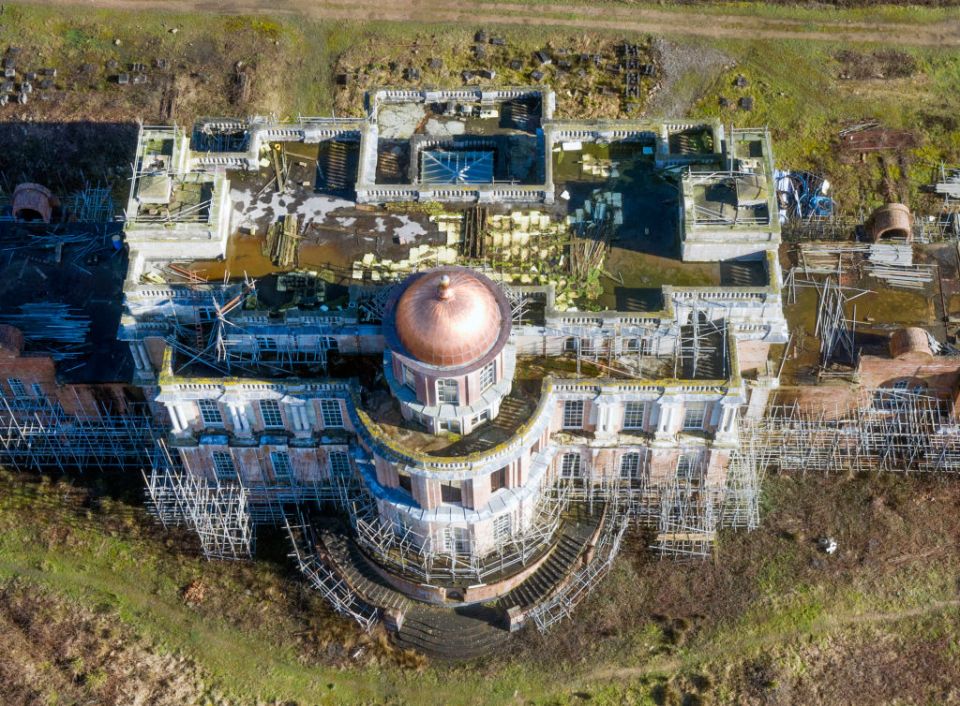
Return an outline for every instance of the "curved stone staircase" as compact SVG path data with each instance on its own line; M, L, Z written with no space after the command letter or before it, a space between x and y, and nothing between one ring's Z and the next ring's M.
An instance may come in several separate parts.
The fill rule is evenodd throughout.
M402 613L409 611L416 604L388 584L375 570L354 542L342 532L329 528L320 531L320 539L340 573L357 593L370 603L382 609L394 609Z
M546 560L530 577L499 600L497 605L505 611L513 607L527 609L544 599L561 580L574 570L587 542L594 533L600 521L599 515L589 515L582 506L574 506L574 511L569 514L561 528L559 538Z
M583 506L574 506L574 510L565 517L558 540L541 566L522 583L492 605L476 605L453 608L438 607L416 604L407 614L403 625L396 637L398 645L415 649L432 658L447 661L460 661L482 657L501 647L509 638L506 615L508 609L518 607L524 610L538 603L551 593L559 583L579 566L579 560L588 541L593 537L601 519L599 514L589 514Z
M406 615L402 627L395 636L396 643L401 647L414 649L431 658L442 661L464 661L488 655L504 644L511 636L503 624L503 615L501 611L484 605L476 605L448 608L416 604Z
M318 523L317 536L335 568L354 592L365 601L382 609L391 609L404 616L394 640L399 647L414 649L437 661L464 661L483 657L502 647L509 639L507 610L516 607L525 611L548 597L564 579L579 568L585 547L594 535L601 520L601 513L590 514L584 505L574 505L566 514L557 539L543 563L524 581L493 604L477 604L452 607L427 605L407 598L381 577L354 541L339 527L331 523Z

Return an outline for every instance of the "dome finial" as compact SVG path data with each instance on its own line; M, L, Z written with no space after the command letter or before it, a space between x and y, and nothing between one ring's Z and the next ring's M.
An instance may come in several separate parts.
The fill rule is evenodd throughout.
M437 292L438 296L442 301L450 298L452 294L450 289L451 279L449 275L445 274L440 277Z

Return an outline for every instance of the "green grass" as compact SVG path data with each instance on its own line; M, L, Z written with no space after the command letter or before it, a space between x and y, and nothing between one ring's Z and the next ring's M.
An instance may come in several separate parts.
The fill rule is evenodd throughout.
M796 543L761 560L755 576L757 597L746 610L699 629L687 624L672 633L648 618L622 625L616 638L584 647L572 663L540 659L537 651L479 666L406 670L383 659L353 668L332 667L304 653L293 635L303 630L304 610L318 620L319 630L338 630L342 640L361 645L355 630L331 615L309 590L307 607L296 608L301 600L283 598L291 589L282 566L263 561L245 564L205 562L186 551L172 551L143 513L123 503L106 501L96 511L82 508L83 495L60 485L24 483L3 475L0 482L0 582L16 578L115 617L158 652L185 655L196 663L216 690L244 702L260 698L312 703L512 703L518 698L534 704L577 703L584 693L596 704L650 703L674 692L695 694L701 681L721 680L708 689L719 704L727 687L721 678L728 666L756 659L774 658L779 673L805 678L805 652L812 645L861 640L871 630L906 643L942 641L943 659L955 661L960 651L952 637L955 590L952 564L924 566L913 564L888 577L867 575L815 583L803 578L807 559ZM657 585L621 563L600 592L578 611L578 619L617 622L625 619L622 605L625 595L648 601ZM198 578L211 588L211 595L200 608L186 605L181 596L183 586ZM795 503L803 484L773 484L768 502L775 514L782 503ZM885 481L891 503L905 499L893 480ZM738 534L723 540L737 544L750 537ZM860 486L853 486L850 502L857 502Z
M811 169L829 177L842 210L849 213L878 205L888 197L883 188L885 170L893 178L901 171L910 203L921 200L921 191L940 162L960 163L960 122L956 117L956 97L960 92L960 52L925 48L905 49L917 60L918 72L911 80L858 82L840 81L836 54L847 44L793 40L765 41L674 37L673 41L684 46L719 49L736 65L719 73L692 68L677 78L670 91L697 116L718 118L739 126L769 125L774 134L774 153L780 166ZM346 55L355 63L380 65L389 57L422 62L433 51L451 68L447 81L460 83L454 67L465 66L474 27L384 22L331 22L287 16L226 16L213 14L131 13L116 11L7 5L0 26L0 43L24 45L25 53L42 53L46 60L65 69L89 62L99 67L112 58L123 64L164 56L182 58L188 68L207 72L212 65L222 72L193 103L183 94L185 114L177 119L188 122L196 114L229 114L238 110L227 102L221 86L237 61L264 66L255 79L255 90L262 90L242 112L274 113L282 117L330 114L337 101L332 73L339 57ZM835 136L844 122L875 118L890 127L916 130L920 144L906 154L904 165L874 157L861 164L843 164L838 157ZM958 10L887 8L839 11L746 3L659 8L664 12L746 13L813 21L824 15L831 19L859 21L874 15L892 21L928 22L960 17ZM579 33L571 29L540 28L535 33L521 27L497 26L496 33L506 36L513 52L527 53L550 42L570 46L584 40L612 42L626 37L643 42L646 36L613 31ZM92 91L88 110L97 111L100 91L111 108L119 89L100 78L91 88L81 84L78 90ZM755 98L753 112L719 108L717 99L722 94L734 103L741 94ZM573 114L579 102L599 101L598 96L564 98L561 85L561 112ZM127 118L148 116L155 100L139 105L134 102L124 112ZM735 90L729 84L740 73L751 83L746 90ZM502 67L498 80L515 82L523 78ZM361 110L358 98L338 108L355 112ZM415 40L421 41L421 53L415 58L410 49Z
M751 556L749 578L732 578L724 590L748 594L755 604L689 631L675 644L649 615L669 593L669 573L626 556L598 593L551 639L558 641L603 619L611 634L585 643L561 659L545 648L471 667L407 670L385 656L376 664L343 668L305 652L295 636L315 621L319 631L335 632L338 643L361 644L362 638L287 575L288 566L264 561L247 564L206 563L187 550L174 552L140 511L117 502L89 511L63 500L67 491L49 485L36 487L7 479L0 486L0 578L18 577L115 616L156 650L190 656L220 689L245 703L258 698L291 699L301 703L579 703L581 691L595 704L662 702L675 693L695 694L694 676L713 674L712 701L736 702L738 689L723 676L746 660L769 656L798 678L813 670L806 657L809 644L869 640L881 628L906 645L942 640L944 660L960 664L954 607L938 607L956 597L955 562L913 560L890 570L817 577L809 575L810 548L799 543L774 542L765 532L725 536L720 558ZM740 125L770 125L779 165L817 170L833 180L843 209L852 210L880 202L878 165L844 165L832 143L843 121L875 117L890 126L917 129L922 139L905 171L914 196L938 161L960 162L960 134L954 117L960 88L960 53L910 49L921 69L916 80L858 86L837 80L836 44L798 41L675 40L720 49L737 65L714 76L690 70L675 86L698 115ZM7 5L0 24L0 41L29 47L69 62L138 61L156 54L196 51L199 41L212 37L237 48L229 60L255 61L258 46L297 59L271 101L255 107L282 115L329 113L335 101L332 73L337 56L375 38L391 46L437 32L461 41L476 28L444 25L319 22L295 18L233 17L195 14L129 13ZM866 19L867 10L832 11L744 3L669 10L752 14L817 22L824 12L829 19ZM763 501L765 526L804 497L821 491L814 482L769 482ZM864 497L837 495L836 529L844 545L856 532ZM956 15L954 10L885 8L868 13L892 21L936 22ZM717 96L737 97L730 84L742 72L757 103L752 113L720 111ZM569 40L570 32L505 28L503 33L526 49L552 39ZM199 609L184 605L180 590L197 577L216 588L210 605ZM891 479L878 490L907 505L913 498L906 479ZM676 566L675 573L697 583L696 571ZM946 541L932 532L928 542ZM615 39L621 32L596 35Z
M886 127L913 130L918 136L918 147L907 152L905 176L909 184L908 202L917 203L922 185L928 184L935 168L942 161L955 164L960 158L960 131L955 117L956 96L960 90L960 53L921 49L907 49L919 64L914 78L893 80L844 81L837 78L841 68L835 57L844 45L793 40L777 42L744 42L718 41L712 44L734 59L736 66L716 77L711 86L703 88L701 79L691 77L701 95L692 112L703 117L717 117L736 126L769 125L773 135L774 153L778 166L811 170L827 176L836 188L834 194L842 210L855 214L860 207L873 208L886 200L880 186L883 175L878 156L872 156L864 163L846 164L841 161L836 138L842 125L874 118ZM720 107L717 99L722 95L733 103L743 94L755 98L752 112ZM743 90L731 86L737 75L744 75L750 84ZM892 177L900 166L892 164Z
M822 4L812 7L788 3L769 3L762 0L721 2L697 1L681 4L666 4L653 0L564 0L563 7L606 5L613 7L627 7L639 10L649 9L664 13L687 14L739 15L752 18L782 19L804 21L814 25L824 22L879 22L921 24L949 21L958 17L960 10L956 7L937 7L906 4L886 4L840 8ZM558 4L552 0L519 0L520 4L538 7L554 6ZM489 4L517 5L517 0L484 0Z

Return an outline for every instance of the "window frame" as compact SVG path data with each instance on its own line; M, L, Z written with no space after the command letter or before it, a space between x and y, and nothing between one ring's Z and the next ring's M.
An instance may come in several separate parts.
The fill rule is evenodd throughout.
M292 460L288 451L279 450L270 452L270 457L274 478L274 482L279 485L285 485L290 486L294 485L296 480L293 467Z
M684 406L684 415L682 425L682 431L702 431L706 423L706 418L707 402L687 402ZM697 419L697 414L699 414L699 423L694 423ZM691 420L691 412L694 416Z
M255 336L258 351L267 351L274 352L278 350L278 343L275 337L271 336Z
M285 429L285 422L279 400L265 399L259 401L259 409L262 423L265 429ZM276 417L276 421L273 420L275 411ZM266 411L269 410L269 415Z
M583 429L584 423L585 405L584 400L565 400L563 404L562 421L562 429ZM571 412L571 408L575 408L579 405L579 414ZM575 415L580 418L573 424L573 419Z
M626 430L643 430L648 403L644 401L627 401L624 405L624 416L622 429ZM639 421L633 425L631 422L631 416L636 422L636 415L639 410Z
M581 453L569 451L561 455L560 464L560 479L577 479L582 478L583 468Z
M437 404L450 404L455 406L459 406L459 382L453 378L440 378L436 380L437 400ZM444 397L452 390L454 393L452 398Z
M677 480L692 484L697 483L702 479L702 470L700 467L701 459L699 455L695 453L681 453L678 457L675 473Z
M319 340L321 350L330 351L335 351L339 352L339 346L338 342L336 338L331 336L322 336Z
M351 469L348 452L340 450L333 450L328 453L327 465L331 475L344 473L349 474Z
M472 539L469 528L447 526L440 530L441 537L442 551L447 554L466 555L472 553Z
M403 384L416 393L416 376L414 372L410 367L404 365L402 366L403 378Z
M621 480L632 481L636 481L640 480L642 476L643 462L642 454L638 451L627 451L621 455L619 462L619 476Z
M445 480L439 480L440 486L441 504L448 504L463 503L463 486L461 481Z
M513 517L511 513L507 512L493 518L492 525L492 533L495 542L500 542L507 541L513 537Z
M203 425L211 427L224 427L224 422L223 415L219 405L216 400L208 399L198 399L197 403L200 419ZM215 421L208 420L208 414L212 415L216 415ZM205 404L207 407L205 410Z
M238 480L238 475L236 465L231 453L228 451L214 451L212 454L212 460L215 478L219 483L234 482ZM226 469L223 462L229 463L229 469Z
M481 369L479 378L480 392L482 394L496 383L496 360L492 360Z
M23 399L28 397L25 386L21 378L11 377L7 379L7 385L11 393L15 399Z
M320 399L320 408L321 418L324 428L345 428L344 420L342 408L339 399L333 398ZM336 421L328 421L328 414L332 418L334 414Z

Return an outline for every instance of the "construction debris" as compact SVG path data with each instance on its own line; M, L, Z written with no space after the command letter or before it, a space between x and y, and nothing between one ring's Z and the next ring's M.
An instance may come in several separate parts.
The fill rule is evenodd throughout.
M287 268L297 266L300 243L303 238L299 230L299 218L296 214L283 217L270 231L266 244L268 255L275 266Z

